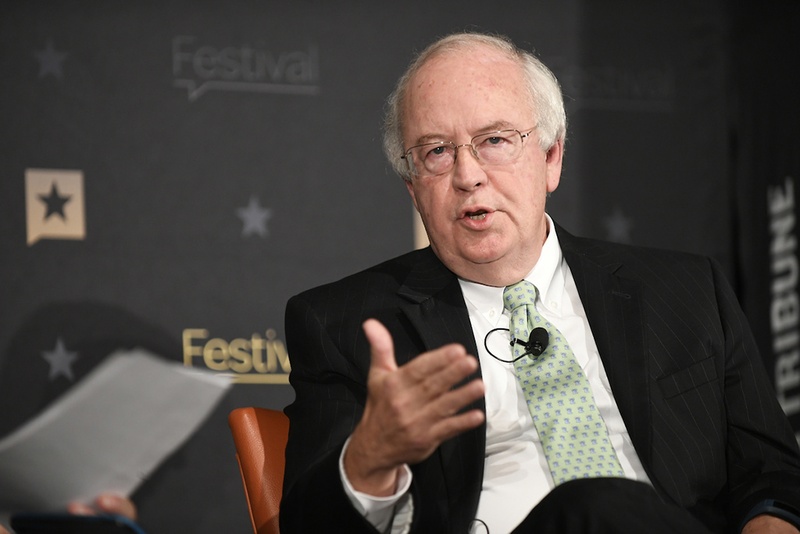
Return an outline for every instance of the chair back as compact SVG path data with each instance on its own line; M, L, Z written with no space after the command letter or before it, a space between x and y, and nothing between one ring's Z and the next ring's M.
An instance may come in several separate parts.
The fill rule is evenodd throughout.
M229 414L228 421L231 429L251 520L255 534L279 534L279 509L281 500L285 461L284 453L288 437L289 420L281 411L255 407L236 408Z

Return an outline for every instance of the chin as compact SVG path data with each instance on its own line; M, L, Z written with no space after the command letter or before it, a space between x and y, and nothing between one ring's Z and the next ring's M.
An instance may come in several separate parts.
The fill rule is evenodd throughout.
M487 236L479 240L455 241L440 246L435 242L431 240L431 245L435 253L447 263L458 262L464 262L476 265L489 264L501 260L513 251L513 245L501 236L496 235L492 236Z
M502 238L502 236L496 235L484 238L476 242L463 244L459 249L463 257L477 263L490 263L498 260L509 254L513 249L512 244Z
M485 249L481 250L474 250L464 251L461 257L470 262L477 265L490 264L501 260L507 256L507 250L498 250L494 249L488 250Z

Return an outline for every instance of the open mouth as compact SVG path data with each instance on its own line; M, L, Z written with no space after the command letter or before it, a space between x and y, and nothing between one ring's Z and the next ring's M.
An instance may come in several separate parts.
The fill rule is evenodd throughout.
M464 215L468 218L472 220L481 220L485 219L488 213L486 210L479 210L472 212L468 212Z

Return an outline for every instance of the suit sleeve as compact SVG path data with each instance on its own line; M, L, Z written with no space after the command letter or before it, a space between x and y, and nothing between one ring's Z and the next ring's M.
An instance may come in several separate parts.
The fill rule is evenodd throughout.
M726 451L729 487L727 508L730 527L735 528L755 510L767 503L796 512L800 507L800 463L796 438L778 402L745 317L732 290L724 278L718 265L712 261L712 268L725 339L725 408L727 415L727 447Z
M280 525L282 533L335 532L372 533L377 532L352 506L344 491L339 474L338 461L343 445L362 415L366 392L365 387L369 358L362 350L346 357L331 337L318 312L303 297L294 297L287 304L285 322L287 340L292 368L289 380L296 394L295 400L285 411L290 420L289 440L287 445L283 497L281 504ZM340 331L338 343L347 340L351 343L365 344L364 339L359 340L359 328L356 321L348 332L337 326L336 331ZM324 314L329 323L334 318Z

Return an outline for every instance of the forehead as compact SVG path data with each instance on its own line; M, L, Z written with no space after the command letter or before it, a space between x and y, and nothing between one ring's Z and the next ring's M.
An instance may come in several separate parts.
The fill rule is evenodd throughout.
M492 49L472 47L465 49L443 52L429 59L409 81L404 101L403 120L403 137L406 144L430 137L445 136L452 138L465 135L471 136L496 124L504 124L510 127L525 128L533 125L535 116L523 71L519 63Z

